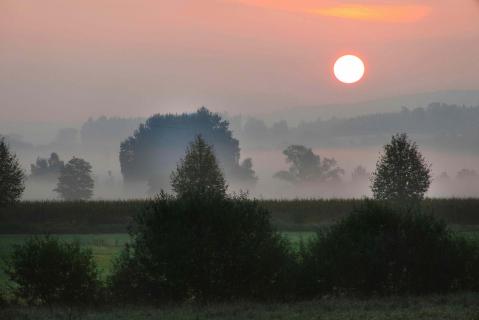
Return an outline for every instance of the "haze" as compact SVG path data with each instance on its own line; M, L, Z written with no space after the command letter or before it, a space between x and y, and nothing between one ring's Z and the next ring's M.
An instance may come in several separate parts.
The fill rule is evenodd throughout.
M3 0L0 5L0 116L2 122L45 121L82 122L90 116L108 115L129 116L148 116L157 112L180 112L206 105L215 111L267 113L279 108L349 102L423 92L457 89L478 89L477 68L479 61L479 9L475 1L381 1L235 0L174 1L112 0L93 1L29 0ZM360 52L368 64L367 81L353 90L347 90L331 78L331 65L342 52Z
M358 123L356 117L401 112L401 107L426 109L430 103L438 102L453 105L479 107L479 1L427 0L422 1L376 0L323 1L301 0L206 0L199 1L91 0L1 0L0 5L0 134L8 136L26 171L37 156L47 157L51 152L58 152L64 161L76 153L90 159L98 177L106 177L108 169L120 180L118 157L119 144L145 119L154 114L191 112L202 106L223 114L235 124L234 135L241 141L242 157L251 156L260 180L256 195L273 196L315 196L309 191L276 188L271 176L276 170L287 168L280 151L289 143L305 144L323 156L333 156L349 172L359 164L372 171L380 147L394 131L367 132L359 143L358 133L337 133L335 117ZM447 134L460 134L467 140L458 150L453 142L441 148L437 142L443 133L436 127L427 132L410 128L399 120L394 120L398 130L404 130L423 143L425 152L433 163L436 175L446 170L452 178L463 168L479 170L478 152L470 141L478 142L474 125L464 125L467 117L454 120ZM89 119L104 116L125 118L125 136L116 136L104 150L91 150L81 139L80 128ZM333 62L343 54L359 54L366 62L365 78L352 87L339 83L332 74ZM324 197L365 195L364 189L344 192L340 188L323 191ZM272 139L274 125L284 119L290 132L281 138ZM435 189L437 195L470 196L470 187L458 186L454 192ZM65 145L61 128L74 128L77 132L71 146ZM268 131L245 130L247 123L254 126L254 120L263 121ZM321 131L321 138L309 133L325 126L332 129ZM120 192L99 195L105 197L123 196ZM27 194L34 198L44 196L33 191ZM315 122L319 116L326 122Z

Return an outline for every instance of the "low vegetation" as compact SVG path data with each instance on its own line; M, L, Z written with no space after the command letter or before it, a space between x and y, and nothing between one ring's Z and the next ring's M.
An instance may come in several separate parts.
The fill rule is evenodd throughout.
M78 242L66 242L48 236L43 237L34 237L29 239L23 244L14 246L12 254L7 261L6 272L11 282L15 284L13 294L19 299L31 305L46 305L50 306L58 304L63 306L86 305L98 300L100 291L100 281L98 275L98 269L90 250L81 248Z
M119 200L112 201L22 201L0 210L0 234L40 234L44 233L79 234L125 233L134 216L141 212L149 200ZM295 200L257 200L260 206L270 211L273 225L279 230L286 231L315 231L320 226L333 224L349 214L355 208L361 205L364 200L356 199L332 199L328 200L314 199L299 199ZM451 225L471 226L471 227L479 225L479 216L476 211L479 206L479 199L424 199L421 204L423 212L429 213Z

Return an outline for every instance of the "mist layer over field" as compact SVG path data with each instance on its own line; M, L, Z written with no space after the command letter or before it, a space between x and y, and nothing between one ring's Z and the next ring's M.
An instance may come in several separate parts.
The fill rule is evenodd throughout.
M257 180L256 184L243 185L234 179L229 179L230 191L247 190L253 196L263 198L358 198L370 195L370 175L374 170L383 145L389 142L391 135L398 132L408 132L413 140L417 141L421 152L432 166L433 182L427 197L479 197L479 149L477 149L479 109L436 104L426 108L404 109L395 113L372 114L348 118L333 118L326 120L303 121L297 125L292 125L285 121L275 121L247 116L222 116L229 121L234 138L239 140L241 161L251 157ZM155 192L150 191L146 181L125 183L120 167L119 154L121 142L130 137L146 118L111 118L103 117L89 120L80 126L58 129L48 143L32 143L36 136L31 133L21 135L12 128L6 135L12 149L16 152L27 175L26 188L24 199L33 200L58 198L54 190L58 177L40 179L33 177L31 165L40 157L46 159L54 152L58 154L61 160L66 162L73 156L84 158L92 164L95 182L94 199L122 199L151 197ZM334 181L293 183L272 177L278 172L289 168L283 150L290 145L303 145L313 151L320 159L331 158L336 160L338 167L345 171ZM187 140L170 140L168 149L154 155L149 161L162 163L169 158L162 174L165 181L162 188L168 190L168 176L182 156ZM360 166L366 171L360 176L354 176L353 172ZM450 117L451 110L456 114ZM176 129L164 128L171 131Z

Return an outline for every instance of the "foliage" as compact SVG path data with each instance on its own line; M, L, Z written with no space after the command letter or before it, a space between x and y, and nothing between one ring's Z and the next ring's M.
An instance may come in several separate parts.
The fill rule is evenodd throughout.
M287 158L286 162L291 163L291 165L288 171L280 171L275 174L274 177L288 181L298 183L298 182L315 181L338 181L343 173L344 175L344 170L338 167L335 159L325 158L321 160L319 155L314 154L312 150L301 145L291 145L284 150L283 153Z
M64 167L61 172L56 189L53 189L65 200L87 200L91 198L93 194L94 181L91 175L91 165L86 161L80 158L73 157Z
M154 301L195 299L201 301L218 300L237 298L251 299L260 298L273 298L289 290L280 290L286 283L287 277L294 276L287 270L294 270L294 262L289 253L289 246L272 228L268 211L264 209L255 201L248 200L245 196L229 197L222 197L216 194L205 194L199 198L176 198L162 193L144 211L136 217L131 233L132 239L131 246L127 248L116 266L116 271L110 280L113 291L118 298L126 300L144 299Z
M4 138L0 138L0 207L1 207L19 200L24 190L24 173L16 156L10 152L9 148Z
M98 296L100 285L95 264L90 250L81 249L78 243L69 243L47 236L29 238L24 244L14 246L12 255L8 263L7 274L16 285L15 290L16 295L30 304L37 305L50 305L58 304L72 306L92 303Z
M185 158L180 160L176 170L171 175L171 184L174 191L179 198L188 197L200 197L213 194L218 195L218 197L225 197L227 188L223 174L217 163L213 148L212 146L208 145L199 134L187 149Z
M122 143L120 149L120 161L122 174L126 182L139 181L146 181L153 176L164 175L172 171L186 146L196 135L201 134L207 143L214 146L218 160L227 175L233 179L254 180L254 176L246 177L247 171L238 170L240 155L239 142L232 135L227 121L223 120L219 114L213 113L203 107L194 113L177 115L170 114L153 116L147 120L145 124L141 124L134 134Z
M477 265L477 248L449 231L446 224L430 215L418 212L412 213L400 213L387 206L368 201L325 233L321 234L303 250L304 269L302 282L304 291L309 294L315 294L334 291L365 294L418 294L449 291L461 289L466 290L477 285L477 276L472 276ZM470 279L475 279L476 284Z
M51 153L50 158L48 159L41 158L37 158L36 163L31 165L31 177L33 178L52 179L50 178L57 179L61 172L64 167L64 162L60 160L60 159L57 153Z
M384 146L384 152L380 157L377 164L376 170L373 174L371 187L375 198L381 200L390 200L400 202L406 202L422 200L431 183L431 170L429 165L419 151L416 143L411 141L406 134L398 134L393 136L390 143Z

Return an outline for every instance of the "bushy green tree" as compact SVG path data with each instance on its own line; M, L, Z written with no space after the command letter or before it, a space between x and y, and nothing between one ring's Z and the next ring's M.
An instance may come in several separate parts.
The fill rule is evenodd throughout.
M33 305L52 305L57 304L71 306L93 303L99 294L100 283L95 262L91 250L81 249L78 242L71 243L60 241L59 239L46 236L29 238L24 244L15 245L7 266L7 274L15 286L15 294L20 298Z
M15 155L11 153L7 144L3 137L0 140L0 207L1 207L18 200L21 196L24 190L24 173L20 166L19 162Z
M93 194L94 181L91 175L91 165L86 161L80 158L73 157L63 168L61 171L55 191L65 200L87 200L91 198Z
M359 207L328 230L319 234L303 251L302 289L312 295L336 291L357 294L416 294L450 292L456 290L471 290L477 286L477 246L457 236L449 230L445 222L439 220L432 215L416 212L405 213L386 205L368 200L363 206Z
M384 146L384 151L377 163L376 170L373 174L372 179L372 191L376 199L383 200L390 200L399 202L403 201L407 202L420 200L423 199L431 183L431 166L426 161L420 152L416 143L410 140L406 134L398 134L393 136L390 143Z
M261 207L258 202L250 200L243 196L222 198L214 194L205 194L200 198L177 198L163 193L136 217L132 229L130 245L116 265L115 271L110 279L114 295L122 300L133 302L139 300L158 302L170 300L177 301L189 300L206 301L232 299L271 299L287 296L292 292L286 289L289 283L294 283L295 264L290 251L290 246L271 226L269 212Z
M246 299L276 297L286 292L279 289L287 283L286 279L293 276L289 271L295 265L289 250L289 246L272 227L270 221L270 212L260 206L258 202L247 199L245 195L231 196L226 194L226 184L212 148L198 135L188 149L185 158L180 162L176 171L172 174L171 181L176 197L163 192L140 214L136 216L131 231L132 240L116 264L115 271L110 279L110 283L115 296L129 302L139 299L154 301L173 300L179 301L190 299L203 301L239 298Z
M187 149L184 159L181 159L176 169L171 176L171 184L174 191L179 198L196 196L194 197L200 197L204 195L208 195L215 194L221 197L226 195L227 186L222 172L217 163L213 148L212 146L208 145L199 134Z

